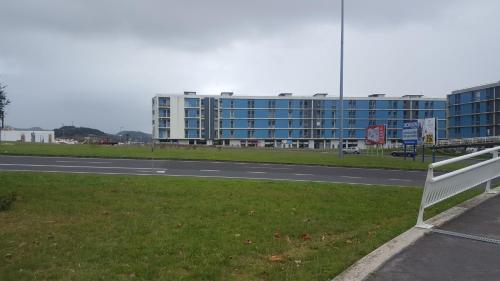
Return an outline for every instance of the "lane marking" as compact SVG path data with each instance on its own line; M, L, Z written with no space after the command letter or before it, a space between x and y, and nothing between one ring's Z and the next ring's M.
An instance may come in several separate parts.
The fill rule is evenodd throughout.
M265 174L268 172L258 171L249 171L249 173L256 174Z
M103 164L110 163L110 161L106 162L97 162L81 161L56 161L54 162L61 163L79 163L96 164Z
M344 178L355 179L360 179L363 177L353 176L340 176Z
M164 174L167 172L164 170L160 170L156 171L156 173Z
M292 168L280 167L265 167L255 166L251 166L247 168L252 169L261 169L278 170L289 170Z
M208 170L200 170L200 172L220 172L220 170L210 170L206 169Z
M29 158L52 159L91 159L109 161L152 161L163 162L161 161L170 162L207 162L207 160L194 161L190 160L174 159L159 159L137 158L116 158L94 157L82 157L60 156L46 156L24 155L0 155L0 158ZM264 165L272 165L294 167L303 167L320 168L344 170L377 170L381 171L404 172L417 172L426 173L426 170L411 170L387 168L352 167L332 166L324 165L291 164L281 163L255 163L241 162L225 161L221 163L227 163L239 165L255 164Z
M380 184L358 183L338 181L311 180L303 179L292 179L257 177L226 176L208 175L177 174L167 174L163 175L157 174L122 173L118 172L102 172L98 171L92 172L75 171L53 170L45 170L11 169L4 169L0 168L0 171L23 172L57 173L76 174L91 174L114 175L121 175L144 176L155 176L178 177L184 177L207 178L237 179L254 180L263 180L280 181L303 182L323 183L332 184L345 184L354 185L373 186L378 185L383 186L385 185L397 187L416 188L423 188L420 186L410 186L386 184Z
M80 168L101 169L117 169L138 170L151 170L151 168L150 167L146 168L138 167L120 167L92 166L88 166L76 165L78 166L72 165L60 165L40 164L12 164L0 163L0 166L11 166L32 167L45 167L66 168Z
M388 179L391 181L399 181L410 182L413 180L404 179L390 178Z
M313 176L313 174L307 174L297 173L293 175L302 176Z

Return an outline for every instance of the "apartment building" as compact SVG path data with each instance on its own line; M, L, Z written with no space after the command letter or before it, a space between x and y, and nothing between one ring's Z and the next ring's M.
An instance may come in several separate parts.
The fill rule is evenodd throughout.
M499 82L455 91L447 96L448 112L448 134L450 139L486 138L500 136L500 80Z
M219 95L198 95L194 92L187 92L183 94L157 95L152 99L153 131L153 139L159 142L182 144L196 144L240 146L311 148L326 148L339 147L339 98L320 93L310 96L294 96L290 93L282 93L276 96L237 96L230 92L224 92ZM438 121L438 139L446 139L446 99L428 98L418 95L407 95L400 97L389 97L377 94L366 97L344 98L344 145L364 147L365 131L369 125L386 125L388 145L395 145L401 141L403 123L410 120L435 117Z

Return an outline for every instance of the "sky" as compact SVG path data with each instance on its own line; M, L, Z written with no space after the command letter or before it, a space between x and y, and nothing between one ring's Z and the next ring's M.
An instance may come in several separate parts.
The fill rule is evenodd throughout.
M6 111L6 125L23 128L37 126L48 129L69 125L92 127L112 134L125 129L151 132L151 98L158 93L180 93L194 90L199 94L218 94L223 91L231 91L238 95L276 95L284 91L303 96L325 91L331 96L339 96L340 0L81 0L2 0L0 11L0 82L5 85L11 103ZM377 0L345 0L345 55L344 96L366 96L377 92L397 97L406 94L421 94L431 97L444 97L453 90L499 81L500 73L499 0Z

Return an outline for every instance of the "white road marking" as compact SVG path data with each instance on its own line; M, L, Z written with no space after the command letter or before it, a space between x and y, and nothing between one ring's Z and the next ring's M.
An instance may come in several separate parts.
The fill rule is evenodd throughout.
M109 162L97 162L81 161L56 161L54 162L61 163L80 163L95 164L100 164L111 163Z
M70 171L56 170L48 170L42 171L23 169L0 169L1 171L22 172L58 173L77 174L91 174L114 175L125 175L148 176L156 176L179 177L185 177L208 178L237 179L254 180L262 180L281 181L304 182L324 183L333 184L344 184L355 185L372 186L376 184L362 183L357 183L338 181L309 180L305 179L294 179L286 178L288 179L278 178L266 178L262 177L256 178L249 177L227 176L206 175L176 174L161 175L149 174L130 173L110 172L102 172L98 171L94 172ZM408 187L410 186L390 185L393 186Z
M302 176L311 176L314 174L307 174L297 173L293 175Z
M146 168L136 167L115 167L95 166L85 166L77 165L79 166L71 165L58 165L30 164L10 164L0 163L0 166L11 166L32 167L45 167L66 168L81 168L102 169L118 169L139 170L146 170L144 169L150 170L151 168L150 167Z
M258 171L249 171L249 173L256 174L265 174L268 172Z
M399 181L410 182L413 180L403 179L389 178L390 181Z
M220 172L220 170L200 170L200 172Z
M355 179L360 179L363 177L353 176L340 176L344 178Z
M292 168L278 167L266 167L256 166L247 167L250 169L262 169L279 170L289 170Z
M164 174L167 172L164 170L160 170L156 171L156 173Z

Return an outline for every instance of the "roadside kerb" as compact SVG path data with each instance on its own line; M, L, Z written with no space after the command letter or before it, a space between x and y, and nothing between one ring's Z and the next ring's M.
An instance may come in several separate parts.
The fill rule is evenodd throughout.
M332 281L360 281L365 280L374 272L395 255L414 243L431 230L415 227L412 228L403 233L376 249L355 263L340 274L335 277ZM461 203L425 221L427 223L435 226L439 226L455 218L470 209L480 204L486 200L498 195L500 191L500 186L493 189L498 193L483 193L475 197Z

